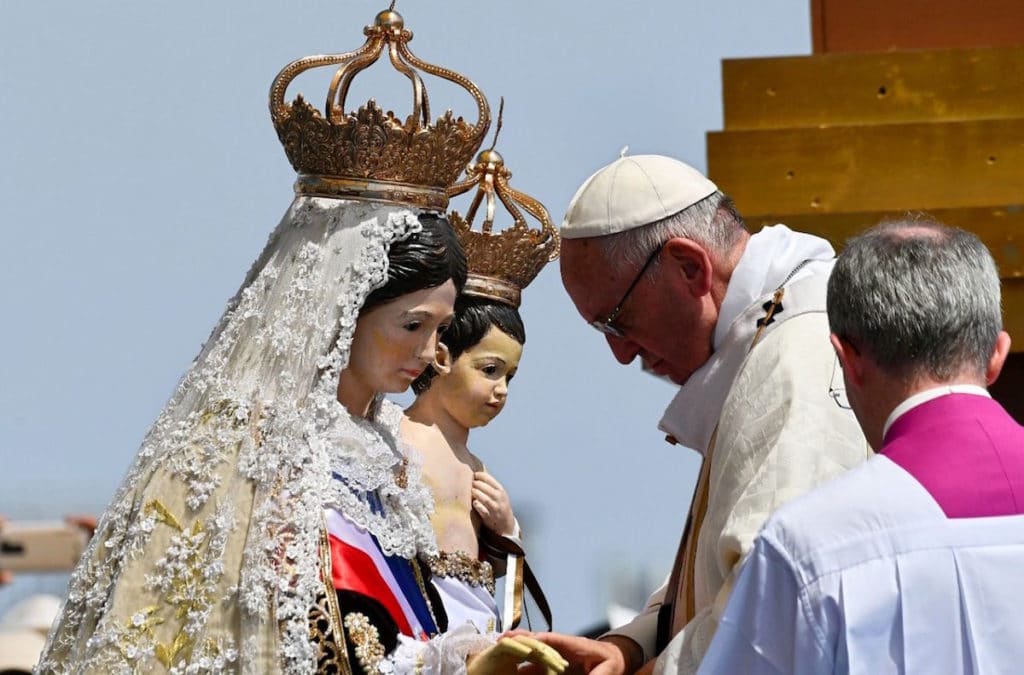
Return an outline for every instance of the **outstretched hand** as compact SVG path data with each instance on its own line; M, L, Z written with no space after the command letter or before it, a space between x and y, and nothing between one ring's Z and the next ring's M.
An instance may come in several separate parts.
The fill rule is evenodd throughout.
M568 665L567 661L553 648L527 635L517 635L510 637L503 637L494 645L471 658L467 666L468 675L503 675L507 673L516 673L520 664L529 663L535 667L530 671L547 675L561 675Z

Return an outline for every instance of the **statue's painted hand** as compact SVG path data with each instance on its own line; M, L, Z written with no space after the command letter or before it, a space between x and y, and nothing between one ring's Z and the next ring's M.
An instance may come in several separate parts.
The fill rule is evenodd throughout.
M525 635L516 636L501 638L496 644L474 656L471 656L467 666L468 675L502 675L516 672L520 664L529 663L534 665L532 672L542 672L548 675L561 675L569 664L555 649L535 639Z
M472 490L473 507L480 517L486 527L501 535L514 535L515 521L509 497L503 486L491 475L485 471L476 471L474 475Z
M569 664L567 672L594 675L623 675L634 672L642 655L639 646L627 638L619 636L607 636L600 641L576 636L553 633L528 633L524 631L516 630L506 633L506 636L519 637L525 635L531 636L557 650ZM517 671L524 675L544 675L543 672L528 666Z

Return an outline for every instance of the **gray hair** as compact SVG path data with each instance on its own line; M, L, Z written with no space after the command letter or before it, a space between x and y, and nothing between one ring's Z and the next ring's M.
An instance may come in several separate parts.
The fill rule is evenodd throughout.
M857 349L865 350L880 367L899 377L927 376L944 383L963 373L984 374L1002 326L999 274L990 252L974 234L921 218L883 223L850 241L838 258L828 283L827 310L831 331L852 342Z
M687 208L663 219L637 228L597 238L604 259L623 266L636 267L642 266L654 250L672 238L681 237L693 240L715 253L724 254L730 251L746 231L744 221L737 211L731 199L720 191L716 192Z

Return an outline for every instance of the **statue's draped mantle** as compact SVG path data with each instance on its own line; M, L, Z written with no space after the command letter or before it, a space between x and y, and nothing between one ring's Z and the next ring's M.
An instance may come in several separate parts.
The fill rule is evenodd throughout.
M322 588L319 546L324 506L334 507L375 536L385 552L408 558L437 551L430 523L431 495L419 478L419 461L409 456L404 489L396 484L396 468L405 453L392 434L372 420L354 420L335 399L339 372L346 366L359 310L370 291L386 281L388 246L421 228L413 212L377 203L299 196L293 203L218 324L150 431L70 582L69 595L38 668L38 672L307 673L315 668L307 618ZM367 494L378 496L386 508L373 509Z

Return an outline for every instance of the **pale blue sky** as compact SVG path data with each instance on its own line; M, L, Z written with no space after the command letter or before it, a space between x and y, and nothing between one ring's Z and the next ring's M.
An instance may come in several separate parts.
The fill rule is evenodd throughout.
M0 0L0 285L0 476L0 512L12 518L54 518L71 511L99 512L106 505L142 438L291 200L294 175L278 143L267 109L268 85L281 67L300 55L351 50L362 43L362 29L386 3L361 0L289 2L184 2ZM497 2L400 0L397 7L416 36L410 47L423 59L452 68L475 80L497 109L499 95L507 100L500 149L513 172L512 185L542 200L558 222L581 181L629 144L631 153L664 153L705 168L705 131L721 128L721 58L805 53L810 51L808 0ZM698 466L697 454L665 444L655 426L674 389L614 360L602 338L580 320L562 289L555 263L524 294L527 348L505 412L488 428L473 433L471 446L508 489L529 529L530 558L553 606L557 627L571 632L600 620L611 579L627 580L626 569L646 569L650 578L664 574L674 554ZM378 70L355 86L349 100L362 103L371 95L403 115L412 108L400 78L377 77ZM470 101L428 81L436 115L449 103L470 117ZM291 89L319 102L326 95L323 82L301 80ZM0 589L0 607L19 592Z

